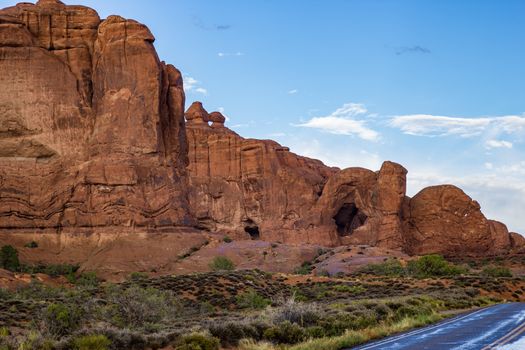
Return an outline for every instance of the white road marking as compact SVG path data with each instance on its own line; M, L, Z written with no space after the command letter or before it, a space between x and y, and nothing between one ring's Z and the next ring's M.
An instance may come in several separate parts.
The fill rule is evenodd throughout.
M483 314L492 314L499 305L497 306L486 309L479 310L463 316L449 320L449 321L442 322L433 326L428 327L417 330L407 333L391 338L386 339L364 347L358 348L356 350L366 350L375 348L375 347L393 342L397 342L398 340L403 339L407 337L419 334L433 329L442 327L447 325L456 323L463 320L467 321L478 319L477 316L481 316ZM392 349L401 345L399 343L395 343L390 346Z

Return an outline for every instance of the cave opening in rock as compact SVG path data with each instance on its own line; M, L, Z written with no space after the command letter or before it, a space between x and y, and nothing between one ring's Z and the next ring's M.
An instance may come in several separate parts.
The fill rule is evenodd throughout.
M256 240L259 239L260 235L259 228L255 223L253 220L249 219L245 221L245 224L244 231L249 234L252 240Z
M339 236L347 236L353 233L354 230L366 223L367 217L354 203L344 203L333 218L336 224Z

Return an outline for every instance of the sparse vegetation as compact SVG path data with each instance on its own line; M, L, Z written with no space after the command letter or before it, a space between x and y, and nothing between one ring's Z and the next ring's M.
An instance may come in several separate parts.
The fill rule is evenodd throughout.
M486 267L482 270L482 274L486 276L493 277L512 277L513 275L509 268L501 266L490 265Z
M212 271L230 271L235 269L235 265L231 260L226 257L222 256L216 256L209 265L209 266Z
M30 348L43 349L44 343L51 349L56 346L74 349L133 349L161 348L170 345L176 349L217 349L219 342L224 347L239 347L245 349L329 349L336 344L356 344L374 337L439 319L441 311L463 309L491 304L500 293L511 294L519 301L525 291L525 282L520 279L461 275L444 278L415 279L409 276L365 276L332 279L271 274L256 270L219 271L209 273L149 278L144 274L139 274L120 284L78 282L65 288L47 286L37 281L16 290L0 290L0 329L0 350L5 344L9 349ZM77 273L77 280L84 279L91 281L94 275L83 276Z
M18 271L20 267L20 264L18 256L18 252L13 246L9 245L4 245L0 250L0 267L12 271Z
M74 339L73 344L74 344L73 348L76 350L107 350L112 342L104 335L89 335L87 336L82 336Z
M24 245L24 247L29 248L38 248L38 243L36 241L32 241Z
M238 295L236 298L238 307L243 308L258 309L262 309L271 304L271 302L269 299L265 298L252 289L249 289L248 291Z

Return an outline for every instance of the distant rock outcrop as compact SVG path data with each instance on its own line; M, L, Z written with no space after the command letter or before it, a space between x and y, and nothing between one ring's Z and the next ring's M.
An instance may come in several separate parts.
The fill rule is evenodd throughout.
M440 253L448 255L467 254L475 255L503 253L525 247L525 238L508 230L504 224L486 219L477 203L456 187L448 185L426 188L411 199L405 195L407 170L397 163L385 162L377 172L361 168L338 169L326 166L320 161L297 155L274 141L243 138L225 126L226 118L221 112L208 113L200 102L195 102L185 111L185 97L181 73L173 66L160 61L153 45L154 37L145 25L114 15L102 21L95 11L83 6L68 6L57 0L40 0L36 4L22 3L0 11L0 243L13 242L23 246L24 237L44 236L51 252L32 253L31 259L71 261L60 254L74 253L90 267L100 269L100 261L81 247L87 246L100 257L97 248L110 241L113 247L118 246L118 235L125 233L126 241L133 249L121 255L103 256L115 270L136 267L130 260L144 261L151 258L152 240L157 234L165 243L162 252L178 251L175 246L188 230L195 236L219 232L240 239L328 246L360 244L403 251L413 254ZM159 265L172 266L164 259L157 259ZM82 245L76 244L75 235L81 237Z

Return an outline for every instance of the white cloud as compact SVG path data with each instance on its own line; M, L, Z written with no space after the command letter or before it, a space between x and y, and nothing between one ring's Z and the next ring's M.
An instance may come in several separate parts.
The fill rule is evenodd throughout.
M367 110L363 104L347 103L329 115L322 117L315 117L304 123L296 125L294 126L313 128L333 134L342 135L355 135L367 141L378 141L380 137L380 134L367 126L367 122L364 120L354 118L367 113Z
M199 82L194 78L190 76L183 75L183 82L184 88L186 91L190 91L194 89Z
M230 121L230 118L226 115L224 115L225 109L224 107L218 107L217 110L219 112L225 117L225 121L228 122Z
M513 145L511 142L502 140L487 140L485 144L485 147L488 149L499 148L506 148L510 149L514 146Z
M206 95L208 92L206 89L201 86L201 82L196 79L192 77L187 75L183 75L183 83L184 89L186 93L198 93Z
M231 53L219 52L217 55L222 58L223 57L231 56L235 56L239 57L240 56L244 56L244 53L240 52Z
M521 116L508 116L472 118L460 117L437 116L424 114L418 114L414 115L394 116L390 121L390 126L398 128L405 134L421 136L443 136L454 135L462 137L469 137L479 135L485 132L513 134L525 130L525 117Z
M296 89L291 89L293 90L289 90L287 93L292 95L293 94L297 94L298 92L298 90Z
M292 151L300 155L320 160L327 165L341 168L354 167L363 167L369 169L378 169L381 167L382 161L381 157L377 154L362 150L354 152L334 152L333 148L327 146L318 141L317 139L309 140L295 138L287 141L289 146Z
M494 167L493 163L487 162L485 163L484 164L485 168L489 170L492 170Z
M273 132L275 133L271 133L267 136L272 137L282 137L286 136L286 133L280 132Z

